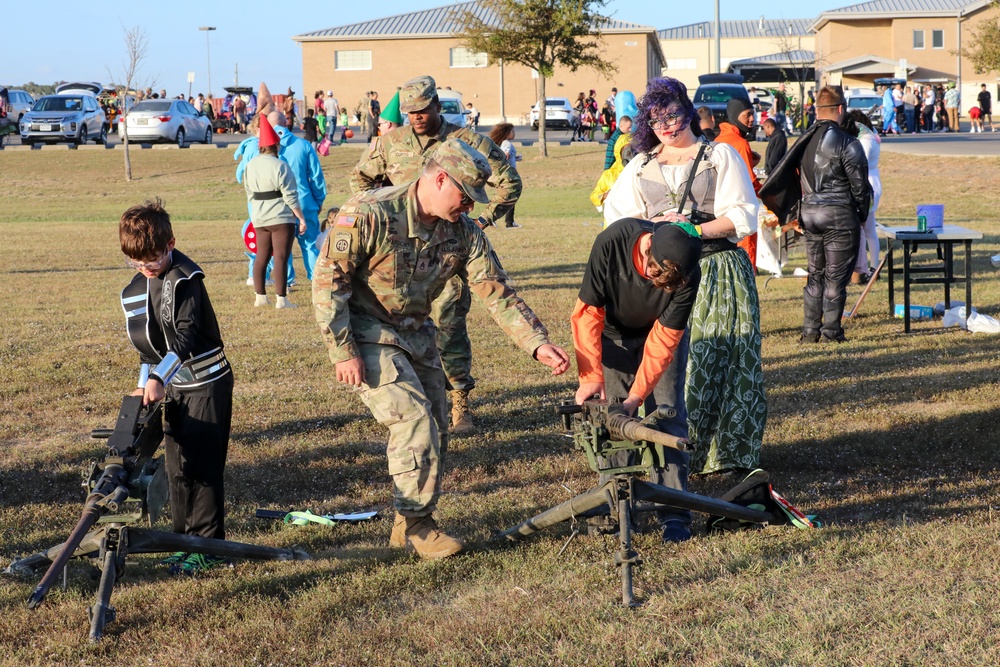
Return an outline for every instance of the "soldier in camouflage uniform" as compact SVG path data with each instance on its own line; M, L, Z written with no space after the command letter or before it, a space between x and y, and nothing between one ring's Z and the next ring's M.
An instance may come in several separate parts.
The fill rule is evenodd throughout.
M432 516L440 491L448 438L445 378L435 341L435 327L430 315L432 304L453 277L461 275L507 335L519 346L558 375L568 370L569 360L565 350L548 342L547 330L511 286L484 232L467 216L475 201L489 201L483 187L492 172L486 158L462 141L451 139L441 143L416 181L353 196L340 211L321 250L313 282L313 298L317 320L340 382L354 386L377 420L390 429L387 456L397 514L389 545L411 548L424 558L443 558L459 552L464 544L441 531Z
M521 182L517 171L511 168L505 155L493 141L466 128L449 123L441 116L436 84L431 76L421 76L406 82L399 92L400 111L408 115L410 123L372 141L368 154L359 161L351 176L350 187L354 193L384 185L410 183L419 176L434 150L449 138L457 138L470 145L487 158L494 174L487 184L491 186L492 196L478 222L481 228L492 224L514 206L521 192ZM438 327L438 346L447 380L452 406L452 433L461 435L475 431L468 408L468 394L476 384L471 374L472 352L465 318L471 306L469 287L457 275L446 287L434 305L432 316Z

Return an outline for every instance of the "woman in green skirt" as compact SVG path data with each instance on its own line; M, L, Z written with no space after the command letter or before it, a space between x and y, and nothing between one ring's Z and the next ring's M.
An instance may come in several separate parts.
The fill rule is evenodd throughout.
M632 146L636 155L624 169L604 202L605 225L624 218L691 223L703 241L700 286L690 318L690 340L685 397L688 422L692 474L722 472L740 474L758 466L767 413L761 358L760 310L753 269L745 252L735 242L756 231L758 204L744 161L731 146L704 142L697 114L682 83L666 76L649 82L634 123Z

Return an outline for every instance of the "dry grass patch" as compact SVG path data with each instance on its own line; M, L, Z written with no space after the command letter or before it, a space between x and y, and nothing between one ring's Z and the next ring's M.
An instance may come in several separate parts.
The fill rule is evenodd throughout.
M117 248L116 219L128 205L160 195L174 216L180 248L203 266L236 376L236 404L227 480L230 537L273 546L302 545L318 559L307 563L244 563L194 580L171 580L149 556L132 558L113 598L120 614L99 646L88 646L86 610L96 589L84 563L70 567L67 590L54 589L44 607L31 613L23 605L36 581L0 580L0 664L459 665L878 665L995 664L1000 656L992 640L1000 610L995 564L999 559L996 415L1000 405L997 339L919 323L910 337L887 314L884 280L847 327L848 345L799 347L802 281L790 278L759 283L770 416L762 459L779 491L829 524L816 532L776 529L698 538L679 546L663 546L652 533L636 537L644 562L635 583L646 604L636 611L620 609L611 538L576 537L559 556L569 532L561 527L516 546L494 543L493 534L592 485L593 477L558 429L551 407L572 393L573 378L554 378L513 346L477 305L469 318L475 352L477 435L452 440L440 519L470 543L470 554L443 563L421 562L386 547L392 513L365 525L293 529L251 518L256 506L330 511L390 507L384 433L353 394L337 385L308 307L286 312L253 310L239 231L247 209L230 151L143 151L133 156L137 181L124 184L118 152L0 153L6 193L0 214L4 243L0 271L0 543L6 560L64 540L83 505L78 473L100 450L85 434L107 424L134 380L136 359L124 336L117 294L130 277ZM542 161L528 149L521 170L527 188L517 211L522 230L488 232L519 289L564 347L571 342L568 320L591 243L601 224L586 198L603 164L604 146L573 145ZM966 160L883 155L884 215L909 216L918 202L945 202L949 214L988 234L974 251L975 299L979 311L996 315L1000 284L988 259L998 238L990 212L1000 161L980 159L971 173ZM348 171L361 149L346 147L323 161L334 205L344 202ZM692 491L720 493L718 480L694 479ZM914 302L932 305L942 297L929 288L915 291ZM309 288L299 287L290 298L306 306Z

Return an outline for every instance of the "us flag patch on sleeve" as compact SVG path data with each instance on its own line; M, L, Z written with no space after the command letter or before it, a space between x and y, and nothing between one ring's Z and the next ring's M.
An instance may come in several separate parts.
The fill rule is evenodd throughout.
M356 224L357 220L357 216L350 215L346 216L339 216L336 221L335 225L338 227L342 227L353 228Z

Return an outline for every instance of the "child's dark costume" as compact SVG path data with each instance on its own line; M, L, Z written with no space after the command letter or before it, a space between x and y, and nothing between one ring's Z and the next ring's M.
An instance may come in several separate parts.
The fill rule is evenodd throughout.
M224 488L223 477L231 425L233 377L230 365L225 355L216 317L203 283L203 271L180 251L173 250L169 268L158 277L148 279L138 273L122 293L122 305L126 315L128 336L139 353L142 365L138 386L144 387L148 378L155 377L163 383L166 395L163 413L166 422L164 435L173 527L175 532L224 540Z

